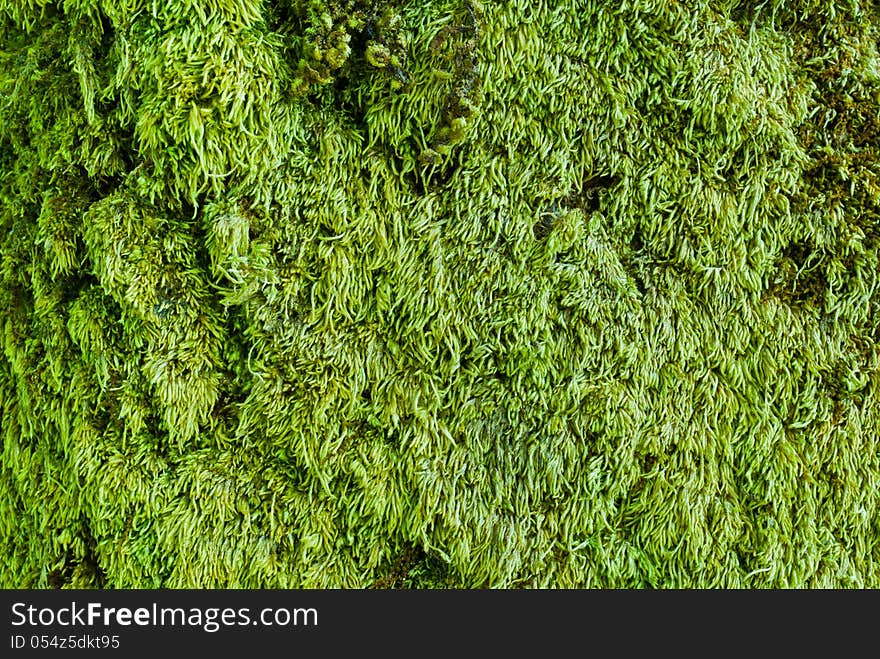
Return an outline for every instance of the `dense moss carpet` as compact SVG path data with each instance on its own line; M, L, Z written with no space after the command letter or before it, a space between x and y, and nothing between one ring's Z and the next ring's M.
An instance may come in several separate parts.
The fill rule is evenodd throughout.
M515 1L97 0L1 0L0 5L0 434L0 585L7 587L880 587L880 5L874 0Z

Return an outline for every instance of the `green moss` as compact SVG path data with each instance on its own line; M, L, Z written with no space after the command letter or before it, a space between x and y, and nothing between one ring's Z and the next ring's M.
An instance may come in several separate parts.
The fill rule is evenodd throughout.
M403 2L235 0L206 12L197 2L0 2L0 435L0 546L5 554L0 583L10 587L877 587L880 583L880 123L880 14L874 2L550 3Z

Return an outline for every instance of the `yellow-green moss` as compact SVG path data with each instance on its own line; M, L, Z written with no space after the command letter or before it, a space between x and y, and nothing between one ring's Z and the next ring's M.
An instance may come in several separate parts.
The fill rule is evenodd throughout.
M878 587L880 583L880 123L879 9L874 1L529 2L232 0L221 4L95 0L59 3L0 0L0 430L4 442L0 468L0 585L11 587Z

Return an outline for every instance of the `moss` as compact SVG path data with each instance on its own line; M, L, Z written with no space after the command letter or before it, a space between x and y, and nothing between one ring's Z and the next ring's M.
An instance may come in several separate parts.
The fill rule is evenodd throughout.
M379 587L877 587L880 582L880 278L880 61L876 2L588 3L234 0L207 12L199 3L97 0L38 4L0 1L0 432L0 544L5 554L0 584L12 587Z

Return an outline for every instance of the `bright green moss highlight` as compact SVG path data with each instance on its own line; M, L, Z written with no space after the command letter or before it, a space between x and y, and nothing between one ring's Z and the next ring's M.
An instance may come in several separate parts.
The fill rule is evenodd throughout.
M880 587L880 6L873 1L671 2L268 1L0 0L0 434L0 585L7 587Z

